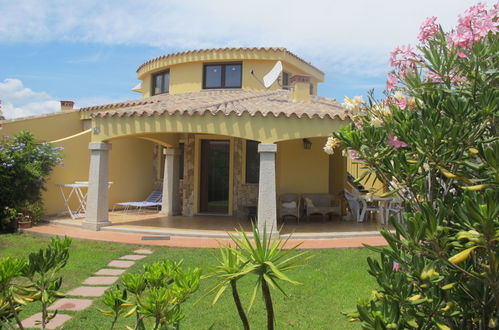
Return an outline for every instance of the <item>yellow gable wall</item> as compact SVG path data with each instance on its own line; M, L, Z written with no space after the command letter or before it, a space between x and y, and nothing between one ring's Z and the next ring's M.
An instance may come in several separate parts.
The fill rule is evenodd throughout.
M28 130L37 138L44 141L52 141L74 135L82 131L82 124L80 120L80 113L76 111L72 111L68 112L63 112L31 118L9 121L5 122L0 130L0 136L12 136L17 134L22 130Z
M164 71L170 69L170 83L169 90L170 94L176 94L192 92L198 92L203 90L203 65L206 63L221 63L238 62L237 59L225 62L219 60L215 60L200 62L193 62L173 65L168 67L163 67L157 68L153 71L148 73L143 77L142 88L143 92L142 97L151 97L152 79L152 74ZM242 90L274 90L282 88L276 81L269 89L265 89L262 83L263 77L272 69L276 62L275 60L240 60L238 61L243 63L242 68ZM283 67L285 71L291 74L305 74L307 73L298 68L284 62ZM317 79L312 79L314 86L314 94L316 94L317 88ZM252 70L256 76L251 75Z

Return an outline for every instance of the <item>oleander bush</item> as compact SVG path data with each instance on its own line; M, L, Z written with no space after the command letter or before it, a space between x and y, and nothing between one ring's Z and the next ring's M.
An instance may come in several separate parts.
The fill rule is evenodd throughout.
M354 115L354 122L330 138L324 150L330 153L339 145L366 168L366 175L374 175L389 189L383 194L396 196L404 201L405 209L402 223L392 221L396 232L381 230L389 245L382 248L370 248L379 253L379 259L368 259L370 275L376 278L378 286L370 298L360 301L356 312L349 314L353 321L358 320L364 329L478 329L497 328L499 301L499 220L498 191L499 143L497 133L498 121L498 37L497 4L489 9L483 4L477 4L460 16L457 27L446 33L433 17L426 20L421 27L418 46L413 48L409 46L396 48L389 59L393 69L389 74L384 98L378 101L371 92L367 103L361 97L345 98L344 106Z

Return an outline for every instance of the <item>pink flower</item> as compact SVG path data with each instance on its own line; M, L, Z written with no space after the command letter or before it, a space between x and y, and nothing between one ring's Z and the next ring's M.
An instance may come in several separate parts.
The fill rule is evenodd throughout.
M350 149L349 150L349 155L352 160L358 160L360 157L358 153L357 152L357 151Z
M403 110L406 109L407 105L407 98L403 97L405 98L400 99L399 103L398 104L399 108Z
M393 262L393 271L398 271L400 268L400 264L396 262Z
M432 71L428 71L426 74L426 77L428 81L435 82L441 82L443 81L442 77L438 74Z
M485 3L479 3L476 5L471 7L458 17L458 24L455 30L448 35L448 41L451 46L467 49L471 48L474 42L481 40L490 32L495 33L499 31L498 27L498 23L496 19L498 11L497 8L498 8L497 3L491 10L487 11Z
M430 17L425 20L422 24L420 28L420 32L418 36L418 39L422 42L424 42L434 37L435 35L439 30L439 25L435 23L437 18L435 17Z
M399 81L399 80L395 75L393 72L389 72L388 77L386 84L386 88L388 91L392 90Z
M361 128L363 127L363 123L362 120L356 120L355 119L354 124L357 128Z
M464 53L462 51L458 51L457 54L458 57L461 58L468 58L468 56Z
M395 149L397 149L409 146L403 141L399 140L397 136L389 136L389 137L386 143L387 143L387 145Z
M416 68L416 63L418 60L418 56L413 50L410 46L402 46L400 47L396 47L394 51L391 52L390 61L390 65L398 69L401 75L405 76L409 72L415 72Z

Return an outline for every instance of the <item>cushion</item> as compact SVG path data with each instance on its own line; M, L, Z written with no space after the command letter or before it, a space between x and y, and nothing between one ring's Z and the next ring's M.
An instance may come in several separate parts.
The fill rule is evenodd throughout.
M285 208L292 209L296 208L297 204L295 201L292 201L288 202L284 202L280 205Z
M307 207L313 207L311 208L315 207L312 200L309 198L305 198L305 201L307 205Z

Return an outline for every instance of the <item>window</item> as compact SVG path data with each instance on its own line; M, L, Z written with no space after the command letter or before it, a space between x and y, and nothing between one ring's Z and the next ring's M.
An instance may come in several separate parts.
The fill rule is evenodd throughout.
M203 87L204 89L219 88L241 88L242 74L242 63L228 63L226 64L204 64L204 74Z
M167 71L161 72L153 75L153 80L152 84L153 86L152 91L152 95L156 95L166 93L170 92L169 91L169 87L170 73L168 69Z
M259 183L259 171L260 159L258 151L258 146L259 142L257 141L248 140L246 143L246 183Z
M314 84L312 83L310 83L310 86L309 91L310 95L314 95Z
M289 89L289 73L283 71L282 76L282 88L285 89Z

